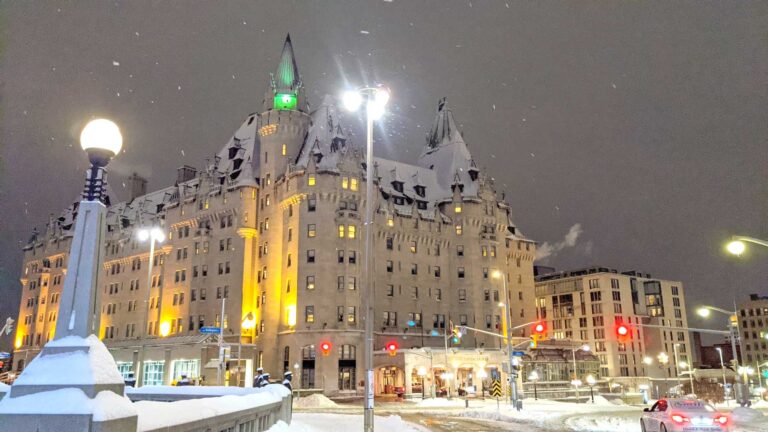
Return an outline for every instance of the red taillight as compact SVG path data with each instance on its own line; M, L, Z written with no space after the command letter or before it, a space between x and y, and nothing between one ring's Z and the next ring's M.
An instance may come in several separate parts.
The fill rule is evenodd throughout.
M678 414L672 414L671 416L672 420L676 423L681 424L688 422L690 420L686 417Z
M724 415L719 415L721 416L715 417L714 422L719 425L722 426L726 425L728 421L728 417Z

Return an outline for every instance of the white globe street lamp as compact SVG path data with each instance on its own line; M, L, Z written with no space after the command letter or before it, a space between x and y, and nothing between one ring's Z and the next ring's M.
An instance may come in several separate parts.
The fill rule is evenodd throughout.
M373 362L374 340L373 330L374 312L374 295L372 279L372 265L373 253L372 249L373 227L373 178L374 174L373 149L373 121L379 119L384 115L386 105L390 97L389 91L383 87L367 87L354 91L347 91L342 96L342 103L348 111L356 111L362 103L366 102L366 129L367 133L366 160L366 190L364 278L365 277L364 305L365 311L364 354L364 363L366 371L365 379L364 432L374 432L374 366Z
M106 172L104 168L114 156L118 154L122 147L122 137L119 127L110 120L102 119L96 119L89 122L82 131L80 137L81 147L88 153L91 166L87 173L87 180L84 195L85 201L96 201L105 202L106 198L104 195L106 182Z

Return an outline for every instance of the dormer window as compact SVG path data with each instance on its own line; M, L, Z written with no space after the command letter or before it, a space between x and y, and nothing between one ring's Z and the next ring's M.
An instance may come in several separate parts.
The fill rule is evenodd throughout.
M404 186L403 182L399 181L393 181L392 184L393 188L398 192L403 192L403 186Z
M394 197L394 203L397 205L403 205L404 203L404 199L401 197Z
M426 210L427 208L427 202L423 201L417 201L417 208L420 210Z
M425 195L425 187L423 186L415 186L414 189L417 195L424 197Z

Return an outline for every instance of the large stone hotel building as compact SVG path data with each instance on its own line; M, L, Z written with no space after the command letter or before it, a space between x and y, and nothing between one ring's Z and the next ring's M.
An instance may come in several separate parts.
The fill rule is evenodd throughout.
M324 388L327 393L354 391L363 377L363 213L366 205L374 205L375 350L383 350L387 341L396 340L402 348L445 345L443 334L452 322L500 333L504 314L500 301L510 306L513 326L536 320L533 267L535 244L520 233L512 221L510 206L495 188L490 177L478 169L444 99L441 103L421 156L414 164L375 158L376 201L368 204L364 198L364 154L345 134L334 101L328 97L311 110L299 75L291 43L287 38L276 73L271 76L260 112L249 115L211 163L200 170L182 166L176 185L146 194L146 181L135 176L130 181L133 193L128 201L110 204L104 264L100 277L100 332L126 377L133 373L141 385L166 384L183 374L212 385L217 381L219 342L216 335L201 333L201 328L223 326L226 370L221 379L232 386L251 382L254 369L260 365L274 377L299 366L303 387ZM14 368L20 371L53 336L77 204L72 205L25 246ZM471 332L461 340L462 348L499 348L498 337ZM167 238L150 257L150 241L139 241L139 228L160 227ZM506 275L508 293L503 291L503 281L491 276L496 269ZM330 342L330 353L321 353L320 342ZM526 336L526 325L514 335Z

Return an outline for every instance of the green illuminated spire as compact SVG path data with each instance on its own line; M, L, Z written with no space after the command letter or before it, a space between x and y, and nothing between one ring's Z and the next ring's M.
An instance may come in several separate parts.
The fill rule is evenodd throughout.
M301 84L297 66L291 41L290 34L288 34L285 41L280 60L276 71L273 77L273 86L275 91L278 92L289 90L295 91Z
M270 75L270 84L265 95L264 104L264 110L298 110L304 112L308 112L303 86L298 70L290 36L289 33L286 37L283 48L276 71Z

